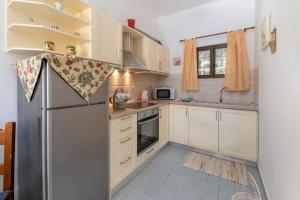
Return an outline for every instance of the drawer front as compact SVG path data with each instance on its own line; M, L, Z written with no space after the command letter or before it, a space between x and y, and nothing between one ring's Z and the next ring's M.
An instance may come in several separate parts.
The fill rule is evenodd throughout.
M142 164L154 155L159 149L159 143L158 143L154 145L138 156L137 161L138 166L142 165Z
M134 139L133 135L130 135L130 136L123 138L120 140L116 142L111 145L111 162L114 163L118 163L122 162L122 161L127 155L135 153L134 152Z
M129 115L115 119L114 119L110 121L111 127L110 126L111 130L115 130L121 128L119 127L125 124L135 123L133 122L137 121L136 114L132 115Z
M125 123L121 125L120 125L118 129L111 129L110 134L111 132L110 138L110 142L113 143L114 143L125 137L128 137L129 135L133 135L135 131L136 127L135 128L135 123L131 122L129 123Z
M135 169L136 163L133 152L124 156L119 162L111 163L111 188L115 187L118 183L119 183L125 178Z

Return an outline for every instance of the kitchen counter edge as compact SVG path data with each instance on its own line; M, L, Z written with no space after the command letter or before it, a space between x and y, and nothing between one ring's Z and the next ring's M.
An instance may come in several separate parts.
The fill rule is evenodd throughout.
M109 118L110 120L122 117L128 115L136 114L136 113L144 111L158 107L170 104L179 105L193 106L204 107L216 108L223 109L243 110L246 111L254 111L258 112L258 107L254 105L248 105L228 104L223 104L211 103L195 102L191 102L171 101L164 101L160 100L162 101L149 101L157 103L157 105L155 105L139 109L135 109L127 108L123 110L113 110L111 106L110 105L109 114Z

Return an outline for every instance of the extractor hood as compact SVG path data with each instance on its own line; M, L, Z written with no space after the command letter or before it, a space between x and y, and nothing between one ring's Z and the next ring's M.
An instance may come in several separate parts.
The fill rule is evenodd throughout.
M138 57L133 54L132 47L133 41L131 35L131 33L127 32L123 32L123 62L124 68L133 71L148 71L146 66Z

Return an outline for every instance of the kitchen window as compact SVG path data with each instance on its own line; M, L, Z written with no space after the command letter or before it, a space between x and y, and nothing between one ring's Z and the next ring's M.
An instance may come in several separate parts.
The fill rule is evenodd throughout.
M227 44L220 44L218 45L214 45L202 47L198 47L197 50L197 61L198 59L197 65L198 77L199 79L206 78L224 78L225 72L226 62Z

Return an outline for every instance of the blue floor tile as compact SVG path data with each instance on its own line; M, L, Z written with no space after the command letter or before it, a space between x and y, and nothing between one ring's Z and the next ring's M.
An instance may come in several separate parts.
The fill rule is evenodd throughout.
M172 188L172 187L163 182L153 179L151 179L144 189L143 191L143 195L144 194L155 200L166 200L169 198Z
M170 185L176 188L180 189L187 192L190 187L193 180L193 176L187 175L179 171L173 171L168 177L165 182Z
M172 146L168 146L161 151L161 152L144 170L134 178L122 189L113 196L111 200L231 200L232 194L243 191L253 193L250 186L243 186L225 179L195 170L183 166L186 158L190 152L184 149ZM257 181L262 194L262 200L266 200L262 182L257 168L253 167L248 167L248 169Z
M128 187L125 188L117 194L112 197L112 200L152 200L152 199L146 196L142 193L134 190Z
M219 186L219 184L213 183L210 182L197 179L194 179L194 180L192 183L189 191L194 194L197 195L201 196L203 199L208 200L217 200L218 196Z
M142 171L142 175L143 174L150 177L160 180L160 181L164 181L169 175L169 174L174 170L165 165L163 165L156 163L152 163Z
M150 179L148 176L141 173L138 175L133 179L129 182L128 186L134 189L135 190L139 191L143 191L143 190L146 186L149 183Z
M201 197L185 191L183 191L179 189L174 189L176 190L172 190L168 200L201 200Z

